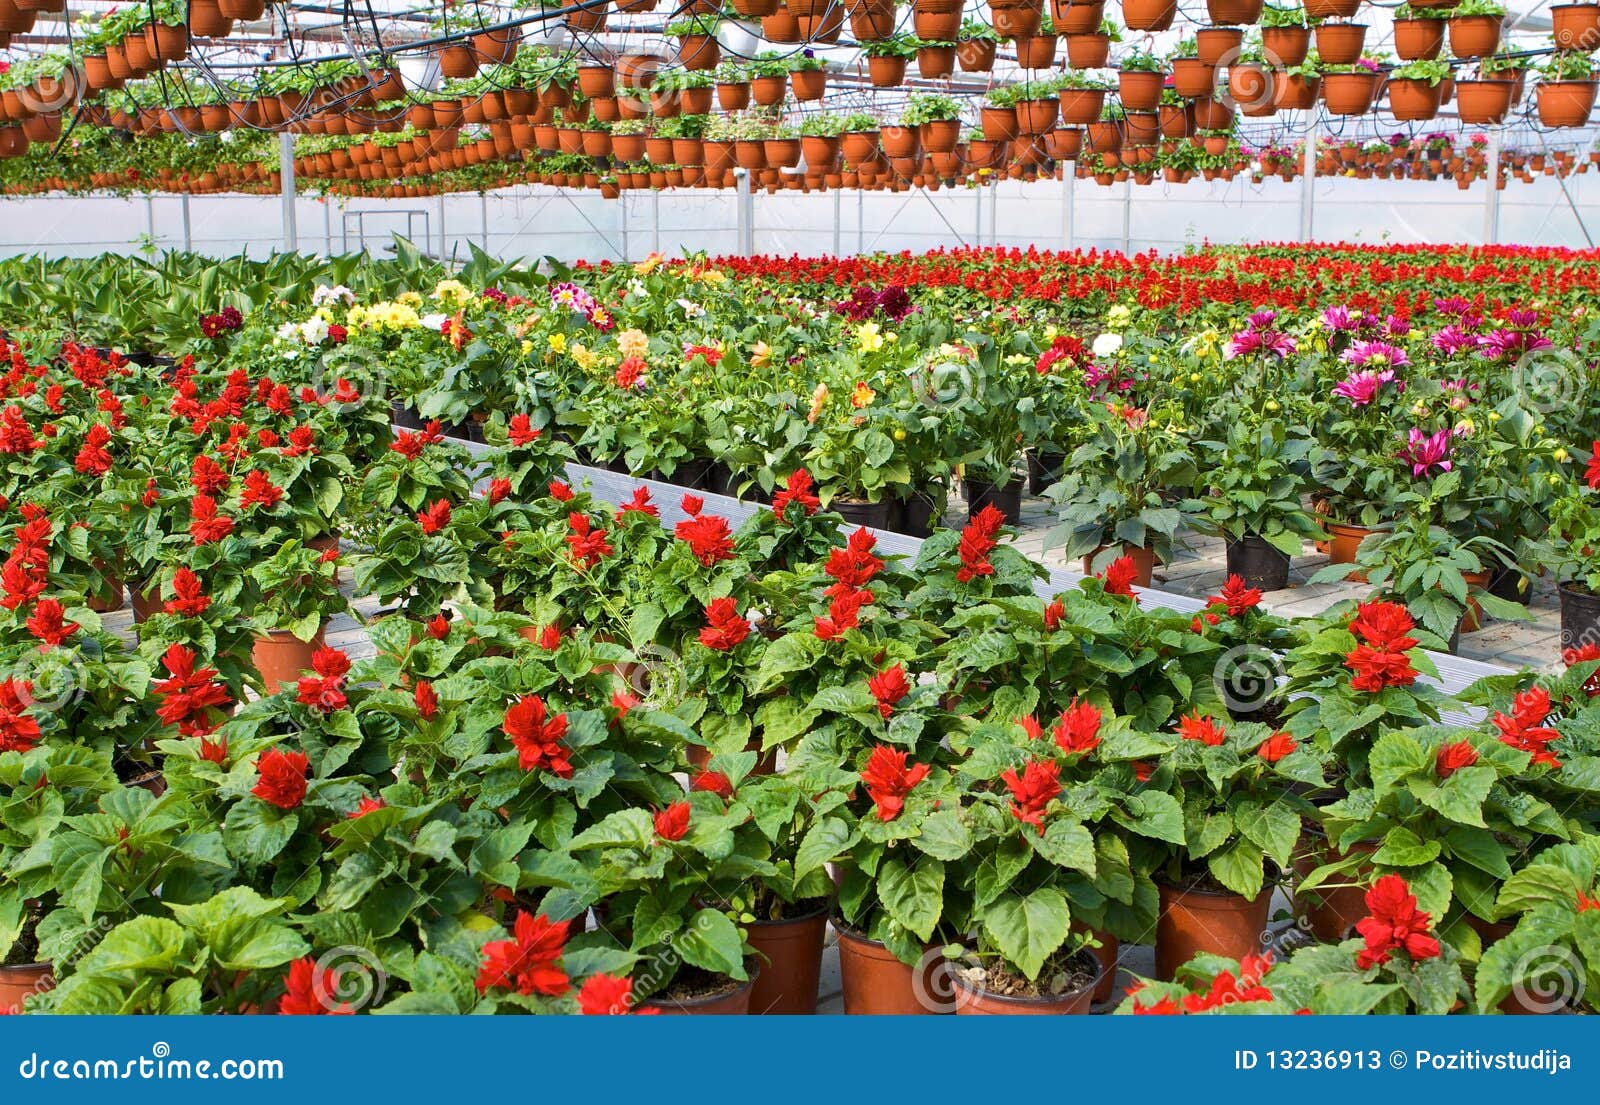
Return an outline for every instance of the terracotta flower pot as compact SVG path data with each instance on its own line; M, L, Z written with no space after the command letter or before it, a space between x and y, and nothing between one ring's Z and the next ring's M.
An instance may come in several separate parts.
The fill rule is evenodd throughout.
M1264 889L1254 900L1226 892L1181 889L1158 883L1160 906L1156 944L1156 974L1162 980L1171 980L1177 969L1199 953L1206 952L1236 959L1259 953L1267 921L1271 895Z
M1150 587L1156 560L1155 550L1149 547L1138 548L1124 543L1120 556L1130 556L1134 562L1135 572L1133 582L1136 586ZM1100 563L1107 546L1103 546L1082 559L1082 569L1085 575L1093 575L1096 571L1095 565Z
M836 922L844 1011L848 1015L928 1015L954 1012L953 989L944 958L930 948L916 967L905 965L881 943L857 934Z
M1118 71L1118 96L1127 111L1153 111L1158 107L1165 75L1160 72L1132 71Z
M1445 20L1414 18L1394 21L1394 44L1397 55L1404 61L1437 59L1443 48L1445 31Z
M1341 115L1361 115L1369 111L1377 94L1380 78L1376 73L1357 72L1353 73L1329 73L1322 76L1322 90L1325 103L1330 113Z
M1096 89L1067 89L1060 90L1058 97L1060 116L1062 123L1070 125L1085 125L1099 122L1106 92Z
M312 655L325 644L323 633L320 628L311 641L303 642L287 631L274 631L267 635L256 637L252 650L253 665L262 678L267 694L276 694L282 685L294 683L304 671L310 670Z
M21 1013L23 1000L32 995L53 989L54 983L51 963L36 963L11 966L0 966L0 1015Z
M1421 79L1392 79L1387 86L1391 112L1398 121L1420 121L1434 118L1438 113L1442 92L1442 87Z
M955 990L956 1015L1089 1015L1096 991L1105 973L1105 969L1095 955L1085 948L1078 957L1076 967L1091 976L1090 981L1062 993L1045 996L1013 996L996 993L985 989L957 968L950 971Z
M1363 863L1355 870L1333 880L1334 884L1294 893L1295 913L1320 941L1332 943L1341 941L1352 934L1355 924L1369 913L1365 903L1366 883L1373 874L1371 866ZM1316 868L1334 859L1326 840L1319 836L1310 852L1295 859L1295 870L1299 879L1304 880ZM1363 842L1354 846L1351 852L1371 854L1377 848L1376 842Z
M749 1012L758 1015L810 1015L816 1012L822 957L826 931L828 905L824 903L811 913L801 917L780 921L759 921L747 926L748 943L762 956L762 968L750 997Z
M1463 58L1483 57L1494 53L1499 46L1503 24L1502 17L1489 15L1459 17L1449 20L1448 35L1451 53L1456 57Z
M1537 106L1541 123L1548 127L1576 127L1585 125L1595 103L1597 86L1595 81L1542 81L1537 88Z
M1292 27L1262 28L1262 42L1268 61L1276 66L1290 68L1300 65L1304 60L1309 50L1311 32L1308 27Z
M1068 35L1066 41L1068 65L1075 69L1093 69L1105 67L1109 58L1110 40L1109 35L1097 32Z
M1018 65L1025 69L1048 69L1054 64L1057 47L1057 38L1053 35L1032 35L1018 38L1012 41L1018 57Z
M1215 91L1216 67L1197 58L1176 58L1171 61L1172 71L1173 87L1179 96L1187 98L1201 98L1211 96Z
M1549 10L1552 22L1552 34L1558 50L1578 50L1589 52L1600 46L1600 3L1570 3L1551 6Z
M700 997L681 1000L653 997L642 1003L642 1007L655 1010L662 1015L748 1015L751 1007L751 998L756 981L759 977L759 968L752 968L750 972L752 977L732 990Z
M1327 521L1324 525L1330 536L1328 552L1330 562L1336 564L1354 564L1357 550L1366 537L1380 531L1350 524Z
M1124 22L1129 29L1141 31L1164 31L1172 25L1177 9L1176 0L1124 0L1123 5Z
M1324 64L1337 65L1353 64L1361 55L1367 29L1365 24L1341 23L1325 23L1315 28L1315 38L1319 54Z
M1468 125L1492 125L1502 122L1510 110L1513 87L1512 82L1496 80L1457 80L1455 86L1456 111L1461 121Z

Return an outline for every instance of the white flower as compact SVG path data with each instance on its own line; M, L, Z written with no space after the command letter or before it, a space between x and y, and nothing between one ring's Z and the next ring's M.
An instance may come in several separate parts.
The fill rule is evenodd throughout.
M1098 336L1092 344L1092 352L1097 357L1107 357L1122 349L1123 339L1120 334L1112 333L1105 333Z
M675 301L683 310L686 316L690 318L696 318L704 316L706 312L704 307L699 304L684 298L680 298Z
M440 331L444 322L448 320L450 316L440 313L432 313L421 317L420 322L420 326L429 331L436 332Z
M314 346L319 345L329 336L329 325L326 320L318 316L314 316L299 327L299 337L305 344Z
M348 287L341 285L335 286L319 285L314 292L312 300L313 307L319 307L325 304L341 302L348 305L355 302L355 295Z
M291 322L285 322L279 326L275 332L276 337L281 340L297 340L299 337L299 328L298 324Z

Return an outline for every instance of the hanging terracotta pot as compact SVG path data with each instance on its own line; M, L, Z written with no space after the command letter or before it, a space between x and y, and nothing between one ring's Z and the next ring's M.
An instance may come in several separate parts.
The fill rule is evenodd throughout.
M1263 28L1261 32L1264 51L1268 62L1276 67L1291 68L1299 66L1305 59L1309 51L1311 36L1310 28L1302 26Z
M1449 20L1448 37L1452 55L1459 58L1485 57L1496 52L1500 42L1504 18L1499 16L1482 15L1458 17Z
M1171 27L1177 10L1177 0L1123 0L1123 11L1124 21L1128 29L1142 31L1164 31Z
M1076 69L1096 69L1106 67L1109 57L1110 35L1097 32L1069 35L1066 39L1067 56L1069 67Z
M1546 81L1541 82L1537 88L1537 107L1541 123L1548 127L1576 127L1585 125L1595 103L1597 86L1595 81Z
M692 71L707 71L715 69L721 60L720 46L715 36L709 35L684 35L679 40L679 63L685 68Z
M1552 22L1552 33L1557 50L1577 50L1591 52L1600 46L1600 3L1571 3L1552 6L1549 10Z
M1400 59L1408 61L1417 60L1431 60L1437 58L1443 50L1445 30L1445 21L1440 19L1413 18L1394 21L1394 44L1396 53Z
M923 80L937 80L949 78L954 72L957 48L953 45L923 45L918 47L916 55L919 75Z
M1513 86L1511 82L1496 80L1463 80L1455 82L1455 97L1457 114L1462 123L1469 125L1494 125L1504 121L1510 109Z
M445 47L437 54L440 73L447 78L456 79L467 79L477 74L479 66L478 59L471 48L465 45L458 44Z
M1215 94L1216 70L1214 66L1196 58L1176 58L1171 61L1172 71L1172 86L1179 96L1187 98L1202 98Z
M1207 10L1213 24L1238 25L1253 25L1259 22L1264 8L1264 0L1207 0Z
M1367 28L1365 24L1331 23L1320 24L1315 30L1317 49L1323 63L1329 65L1352 65L1361 55Z
M1156 975L1163 980L1171 980L1178 968L1203 951L1237 960L1259 953L1268 918L1271 894L1265 889L1252 900L1224 891L1185 889L1158 883L1160 914L1157 924L1156 953Z
M1359 9L1362 0L1306 0L1304 7L1306 17L1311 20L1330 19L1347 19L1353 17Z
M222 38L232 33L233 21L222 14L218 5L218 0L190 0L188 11L189 29L194 36L205 38Z
M1057 49L1057 38L1053 35L1036 35L1014 39L1013 43L1018 59L1018 65L1025 69L1046 69L1053 66Z
M1127 111L1154 111L1159 103L1165 76L1160 72L1120 70L1118 74L1118 84L1119 98Z
M1425 79L1390 79L1387 87L1391 112L1398 121L1424 121L1434 118L1438 113L1442 92L1441 87Z
M1341 115L1359 115L1369 111L1376 97L1380 78L1377 73L1329 73L1322 76L1322 91L1324 102L1331 113Z
M1102 21L1104 5L1103 0L1086 3L1075 0L1051 0L1054 27L1058 34L1067 36L1098 33Z

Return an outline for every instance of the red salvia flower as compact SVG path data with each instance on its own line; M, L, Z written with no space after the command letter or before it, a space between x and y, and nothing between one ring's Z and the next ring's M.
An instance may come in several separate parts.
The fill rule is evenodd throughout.
M707 769L699 773L692 778L690 784L691 791L703 791L713 793L725 800L731 798L734 793L732 783L726 775L720 772Z
M273 484L268 474L263 470L255 469L246 474L240 496L240 508L245 509L259 505L270 509L283 499L283 489Z
M448 637L450 630L449 619L442 613L435 616L426 623L426 631L432 639L443 641Z
M1259 746L1257 750L1259 756L1268 763L1275 763L1296 750L1299 745L1285 732L1279 732L1272 735Z
M228 746L226 739L216 742L201 736L200 740L199 755L200 759L220 766L225 764Z
M291 962L285 981L285 993L279 1000L277 1012L281 1015L350 1015L356 1011L347 1003L338 1001L339 974L334 968L322 968L309 956Z
M703 497L687 493L681 499L680 506L684 513L696 518L704 509L704 501Z
M1479 758L1477 752L1469 740L1464 739L1459 741L1442 745L1436 756L1436 774L1441 779L1447 779L1458 770L1476 764Z
M497 477L490 480L487 491L487 498L490 505L495 505L504 500L509 495L512 488L511 479L503 477Z
M439 699L430 682L426 680L418 680L413 693L413 700L419 717L425 720L430 720L437 716Z
M906 751L885 745L876 745L859 775L875 807L876 815L881 822L893 821L903 812L906 797L932 770L928 764L907 764L908 755Z
M343 690L345 678L350 669L350 661L345 653L335 648L322 647L313 654L312 663L314 675L300 677L297 686L297 702L327 714L344 708L349 704Z
M679 801L654 814L654 830L660 839L671 842L681 840L688 831L691 814L691 805L686 801Z
M483 960L475 984L480 994L492 989L510 990L526 995L560 996L570 989L569 978L558 965L568 933L569 922L551 922L545 914L533 916L519 909L513 928L513 939L504 941L491 941L483 946Z
M882 670L868 680L868 689L876 701L881 716L886 720L893 714L894 706L910 693L911 688L902 665L896 664Z
M997 535L1004 522L1004 515L991 504L986 506L964 527L959 540L958 553L961 563L956 575L957 581L965 583L982 576L993 575L995 570L987 557L998 543Z
M152 691L161 701L156 714L164 725L177 725L182 736L189 737L203 737L215 730L216 724L210 720L209 710L226 708L233 702L225 685L218 681L216 669L196 666L197 655L181 643L173 643L165 652L161 661L169 674L169 678L152 683Z
M862 589L886 564L874 554L876 537L862 526L850 535L844 548L831 549L824 571L836 581L825 593L832 597Z
M1536 686L1515 696L1511 715L1497 712L1491 720L1500 732L1500 742L1531 754L1533 764L1543 764L1556 769L1561 763L1547 745L1562 735L1555 729L1543 726L1552 706L1548 691L1541 687Z
M1577 648L1565 648L1562 654L1563 662L1569 667L1579 663L1600 660L1600 643L1587 642ZM1584 682L1583 689L1588 697L1600 697L1600 668L1596 668Z
M174 597L163 604L166 613L184 616L199 616L209 608L212 599L204 593L201 581L195 573L187 567L179 567L174 574L173 585Z
M1194 714L1181 717L1179 723L1179 732L1182 739L1199 741L1207 746L1220 746L1226 740L1226 734L1222 727L1216 724L1210 716L1201 717L1196 710Z
M549 718L545 702L536 695L524 695L505 712L502 726L518 752L521 770L528 771L542 769L562 778L570 778L573 773L569 751L562 742L567 732L568 720L565 712Z
M735 600L731 597L719 597L711 601L706 608L707 625L699 631L699 642L711 650L722 651L730 650L745 640L750 630L750 623L738 614Z
M201 453L195 456L191 466L190 483L198 493L213 496L226 489L230 481L228 473L207 454Z
M1044 627L1047 632L1054 632L1058 630L1065 615L1065 608L1062 600L1056 599L1047 606L1044 612Z
M858 627L860 609L873 601L872 592L864 590L839 593L831 601L828 616L814 618L814 631L817 638L826 641L834 640L842 636L845 631Z
M1247 587L1243 578L1236 574L1230 574L1221 593L1208 597L1208 605L1224 605L1227 613L1230 617L1239 617L1247 610L1259 605L1263 595L1260 589Z
M618 514L633 512L640 513L652 517L659 517L659 509L651 503L649 489L641 485L636 489L632 499L622 504L619 508Z
M189 531L196 546L218 541L233 531L233 519L219 513L215 500L208 495L196 493L191 503L191 519Z
M45 651L61 644L80 629L79 623L65 621L63 605L55 598L41 598L36 603L25 625L31 635L41 642L40 650Z
M559 480L552 480L548 486L549 494L559 502L568 502L574 498L574 492L567 484Z
M111 431L104 424L96 423L91 425L85 436L84 442L75 459L75 469L78 473L96 476L102 475L111 468L113 461L112 454L104 447L112 441Z
M386 808L386 803L381 797L375 798L364 795L360 798L356 809L348 815L348 820L356 820L370 813Z
M719 516L703 514L678 523L675 528L675 536L688 544L692 553L703 566L709 567L722 560L729 559L733 556L733 535L726 519Z
M541 431L531 426L530 416L524 413L519 413L512 416L508 425L508 432L511 444L517 447L529 445L541 436Z
M1052 731L1054 741L1061 750L1069 754L1081 754L1091 752L1100 744L1099 730L1102 720L1102 712L1091 703L1074 699L1068 709L1061 714Z
M607 532L602 528L596 527L586 515L573 511L569 516L569 527L571 532L566 538L572 560L580 571L589 569L613 552L613 548L606 540Z
M285 752L275 747L264 751L257 760L258 780L251 793L272 805L285 810L295 809L302 803L307 791L306 773L309 767L308 756L298 751Z
M41 730L37 721L26 713L31 697L32 685L29 681L8 678L0 682L0 752L30 752L41 738Z
M580 1014L585 1015L653 1015L659 1011L652 1008L636 1009L631 980L602 973L589 977L579 990L578 999Z
M1137 567L1132 557L1125 555L1114 559L1099 577L1102 581L1104 593L1137 598L1133 589L1133 584L1137 574Z
M1034 826L1042 837L1044 831L1043 818L1049 803L1061 793L1059 778L1059 765L1053 761L1036 761L1028 762L1021 775L1014 769L1008 769L1001 776L1012 796L1011 812L1021 822Z
M1357 967L1363 970L1388 961L1393 951L1402 950L1413 960L1423 960L1441 955L1439 942L1429 931L1431 924L1430 914L1416 910L1417 901L1404 878L1391 872L1380 877L1366 893L1365 902L1370 915L1357 923L1356 928L1365 941L1365 948L1357 955Z
M1417 640L1409 635L1415 624L1407 609L1401 604L1380 601L1358 605L1357 614L1350 624L1349 629L1366 644L1379 651L1404 652L1417 646Z
M774 514L779 522L792 525L792 520L788 518L790 504L799 504L806 516L814 515L820 508L820 499L812 492L813 480L807 469L801 468L794 471L790 476L785 488L774 494L772 504Z
M436 534L448 526L452 516L452 509L448 501L441 498L417 514L417 519L424 535Z

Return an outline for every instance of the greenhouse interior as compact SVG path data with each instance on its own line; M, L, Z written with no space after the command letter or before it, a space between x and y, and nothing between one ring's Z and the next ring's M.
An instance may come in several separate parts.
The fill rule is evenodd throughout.
M1596 0L1304 0L421 0L0 0L0 1014L0 1045L79 1015L1113 1015L1446 1015L1570 1015L1600 1012L1600 21ZM1382 1050L1318 1062L1384 1067Z

